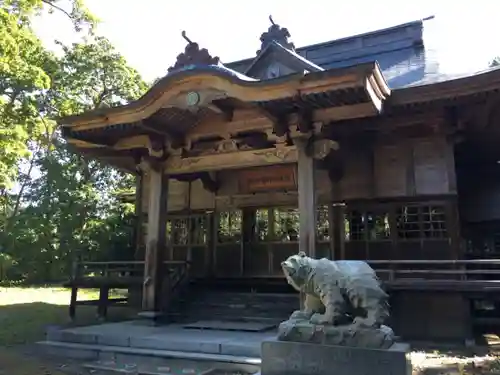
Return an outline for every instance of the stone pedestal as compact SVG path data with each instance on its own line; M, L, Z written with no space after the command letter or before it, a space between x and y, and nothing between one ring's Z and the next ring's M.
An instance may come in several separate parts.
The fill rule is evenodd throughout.
M411 375L412 371L411 363L408 355L409 351L409 344L396 343L387 349L373 349L326 345L312 343L288 342L273 340L263 341L261 350L262 356L261 375L367 375Z
M313 324L309 321L304 319L291 319L281 323L278 330L278 340L283 341L287 341L328 345L334 345L363 348L382 349L386 349L392 346L395 340L394 333L391 328L384 325L379 328L372 328L354 327L349 324L336 326L329 325Z

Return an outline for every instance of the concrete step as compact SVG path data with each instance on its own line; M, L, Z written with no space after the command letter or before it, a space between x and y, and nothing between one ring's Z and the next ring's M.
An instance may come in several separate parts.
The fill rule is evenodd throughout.
M52 356L78 359L88 361L96 361L89 365L100 366L107 364L108 368L112 364L124 370L127 366L125 365L143 366L147 363L149 366L164 367L184 367L205 365L211 368L238 368L245 372L252 373L259 371L260 367L261 359L257 357L236 356L232 355L177 351L128 347L71 343L65 342L43 341L36 344L47 354ZM128 366L128 370L132 370L134 366Z

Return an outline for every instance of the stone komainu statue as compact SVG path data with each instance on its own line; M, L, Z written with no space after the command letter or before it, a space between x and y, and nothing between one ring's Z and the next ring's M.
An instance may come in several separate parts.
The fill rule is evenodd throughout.
M389 315L388 295L382 290L375 272L365 261L332 261L325 258L319 260L308 257L301 251L299 254L291 256L285 261L280 264L289 284L299 291L303 292L305 296L304 310L294 312L290 319L310 319L311 323L336 325L351 324L355 327L378 328Z

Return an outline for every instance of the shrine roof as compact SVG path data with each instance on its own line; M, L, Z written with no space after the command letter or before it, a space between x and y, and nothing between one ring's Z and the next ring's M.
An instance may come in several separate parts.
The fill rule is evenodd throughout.
M326 70L350 66L368 62L377 61L390 88L395 89L426 82L432 81L439 77L440 80L447 79L445 75L439 73L438 64L433 52L425 48L423 35L424 23L428 20L419 20L391 27L344 38L297 48L294 53L309 62ZM254 62L255 58L250 58L225 64L228 68L245 73Z
M366 89L358 87L360 82L370 76L376 77L380 98L388 97L387 106L401 105L438 100L500 89L500 71L494 69L474 75L458 77L440 73L432 52L425 48L423 34L424 24L428 20L420 20L345 38L298 48L289 40L290 34L287 29L279 26L270 17L271 25L261 36L261 47L253 58L222 64L219 59L181 33L188 43L184 52L179 54L174 65L168 69L168 74L157 82L143 97L127 105L102 109L61 119L59 123L80 131L99 127L114 128L125 133L125 125L144 127L144 124L133 124L147 119L171 123L174 132L181 128L188 132L188 127L180 125L187 123L192 124L215 115L255 106L264 108L274 117L284 112L295 111L300 107L325 108L365 101ZM195 106L199 111L192 111L188 99L196 101ZM420 95L422 90L433 95ZM277 66L277 73L272 72Z

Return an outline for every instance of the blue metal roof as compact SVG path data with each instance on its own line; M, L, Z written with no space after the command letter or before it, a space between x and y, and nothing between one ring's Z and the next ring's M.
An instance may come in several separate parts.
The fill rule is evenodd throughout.
M345 38L299 48L295 52L299 55L326 70L350 66L370 62L377 61L390 88L395 89L410 86L432 83L439 81L446 80L448 77L439 73L438 63L433 57L433 53L425 48L423 37L423 27L425 21L420 20L384 29ZM225 64L229 68L244 73L255 59L247 59Z

